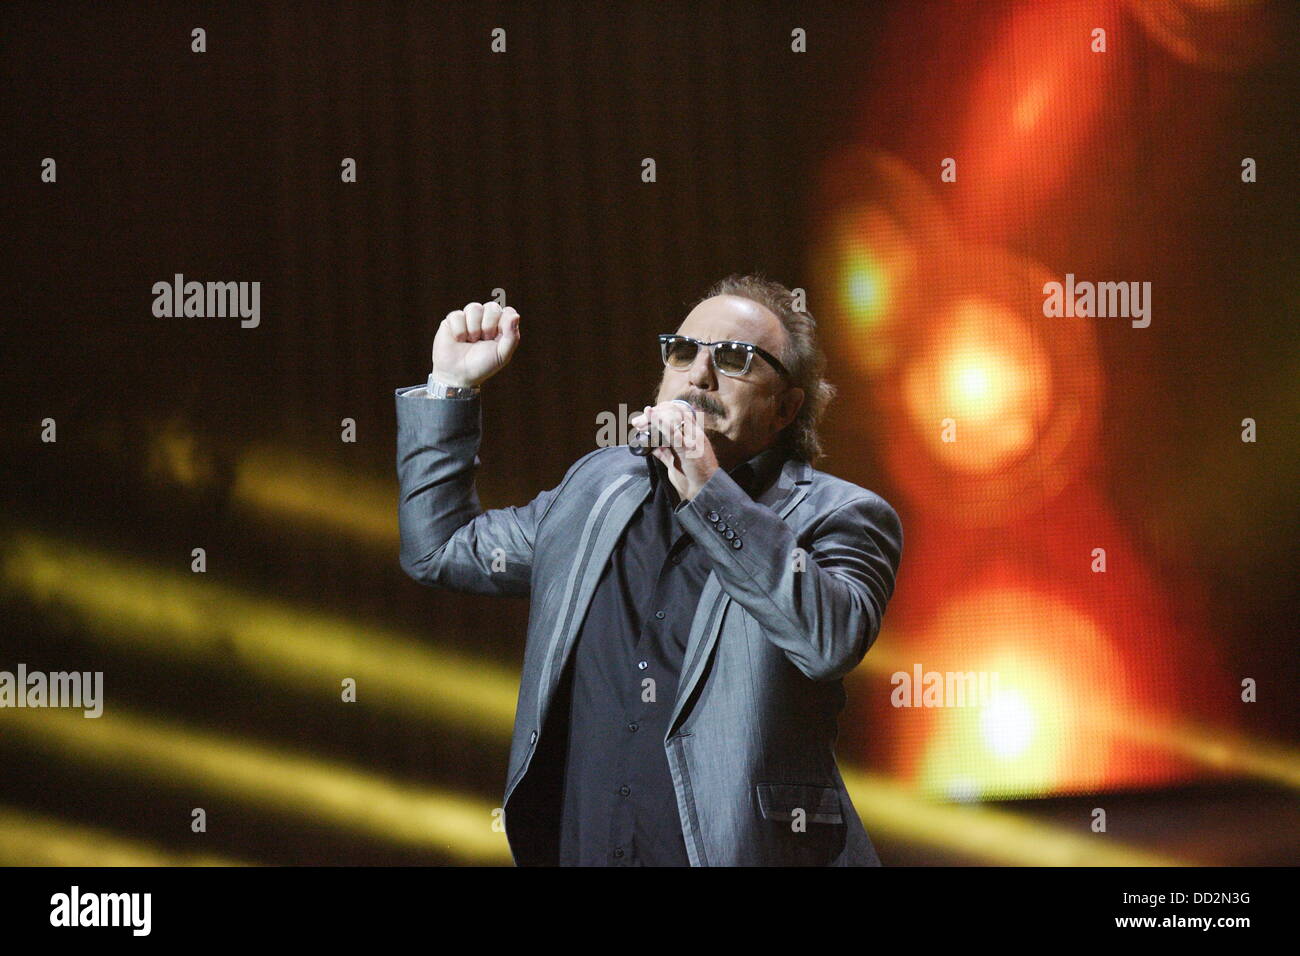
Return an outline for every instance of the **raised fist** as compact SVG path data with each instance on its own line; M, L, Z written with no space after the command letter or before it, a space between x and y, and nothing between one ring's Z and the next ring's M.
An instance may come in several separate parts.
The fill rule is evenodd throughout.
M440 324L432 346L432 370L434 379L447 385L462 387L475 387L495 375L508 364L520 340L520 316L513 307L501 308L496 302L480 303L475 302L465 305L464 309L450 312Z

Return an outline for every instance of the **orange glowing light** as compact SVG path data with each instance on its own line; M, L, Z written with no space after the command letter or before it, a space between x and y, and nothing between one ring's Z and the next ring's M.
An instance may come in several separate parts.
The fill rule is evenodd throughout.
M987 587L953 601L909 650L927 671L997 674L996 691L975 706L947 706L904 714L902 719L930 717L923 735L913 736L913 766L922 790L964 800L1099 787L1112 777L1113 734L1106 731L1133 719L1125 660L1103 629L1082 610L1058 598L1026 586ZM1097 712L1109 715L1109 722L1098 722Z
M900 331L924 312L932 282L926 277L940 266L955 240L945 212L927 182L909 166L890 154L856 147L831 159L823 170L819 186L828 215L813 248L816 293L814 300L826 303L817 310L818 321L841 343L836 352L873 378L895 364Z
M870 383L884 413L871 419L871 437L884 445L886 465L915 508L939 510L947 520L970 525L993 525L1017 513L1044 507L1091 458L1102 387L1092 320L1074 317L1044 318L1042 287L1050 274L1037 264L989 247L965 246L935 269L926 268L917 284L925 287L927 299L893 330L894 362Z
M1015 7L976 72L967 112L951 155L958 157L960 190L954 191L954 218L964 239L986 242L1001 242L1033 222L1046 201L1057 193L1074 169L1076 160L1094 135L1123 60L1092 50L1094 29L1118 36L1116 9L1108 0L1038 0Z
M948 322L936 330L934 347L922 351L903 376L907 408L928 450L945 466L965 472L990 472L1023 454L1035 439L1051 409L1052 379L1049 360L1022 330L1022 323L1008 310L985 300L971 298L957 303Z
M1023 132L1029 130L1042 116L1054 89L1054 81L1047 77L1040 77L1031 83L1030 87L1020 97L1013 111L1013 124L1016 130Z

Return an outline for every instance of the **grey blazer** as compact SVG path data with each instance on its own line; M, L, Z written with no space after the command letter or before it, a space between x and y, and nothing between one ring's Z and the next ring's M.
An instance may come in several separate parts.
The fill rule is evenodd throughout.
M856 666L875 640L893 587L902 549L901 521L886 500L867 490L791 459L768 490L754 501L720 468L677 516L713 564L694 614L670 723L664 743L691 865L881 865L849 796L834 757L838 715L846 701L841 678ZM420 584L461 592L530 596L531 606L503 806L510 849L517 865L551 863L557 808L536 806L524 788L557 685L604 567L629 520L651 491L645 462L620 446L597 448L572 464L559 485L522 506L482 511L474 487L481 433L481 399L428 399L419 385L396 390L401 568Z

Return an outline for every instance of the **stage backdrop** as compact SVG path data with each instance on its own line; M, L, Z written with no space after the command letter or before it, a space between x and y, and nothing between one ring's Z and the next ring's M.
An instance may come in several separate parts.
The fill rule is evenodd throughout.
M523 342L510 368L485 387L479 495L485 508L527 503L595 445L600 416L647 403L660 373L655 334L674 329L713 280L756 270L799 290L818 323L839 395L829 411L822 469L877 491L899 510L907 538L897 590L879 641L849 679L837 755L883 859L996 863L1259 862L1280 851L1193 831L1097 836L1089 809L1132 794L1165 795L1210 785L1294 798L1297 442L1295 75L1287 4L1262 0L1029 0L1013 2L457 5L429 3L3 6L5 449L0 520L0 673L102 673L102 715L66 708L0 707L0 863L509 863L499 812L528 604L427 591L398 569L393 391L428 375L433 331L447 311L495 297L523 314ZM185 308L185 282L233 283L235 315ZM996 695L955 706L947 674L994 679ZM1035 815L1044 798L1077 800L1060 820Z

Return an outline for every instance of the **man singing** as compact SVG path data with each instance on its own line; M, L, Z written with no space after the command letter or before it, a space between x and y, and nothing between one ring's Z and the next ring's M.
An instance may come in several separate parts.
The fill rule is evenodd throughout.
M480 386L509 363L521 339L519 313L474 302L444 318L434 339L430 383L396 391L401 566L416 582L453 591L531 596L531 606L504 801L506 836L516 864L605 866L880 865L834 761L837 719L845 700L842 679L871 648L893 588L903 545L899 517L881 496L810 466L820 453L817 424L832 394L811 315L795 310L791 291L760 276L732 276L714 285L674 332L658 335L663 371L655 402L630 422L649 439L650 455L637 456L626 446L600 447L574 462L559 485L524 506L481 511L474 485L481 435Z

